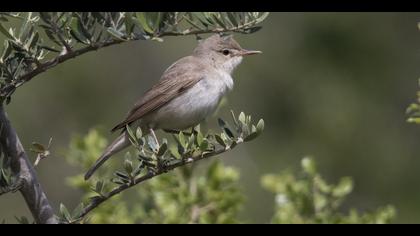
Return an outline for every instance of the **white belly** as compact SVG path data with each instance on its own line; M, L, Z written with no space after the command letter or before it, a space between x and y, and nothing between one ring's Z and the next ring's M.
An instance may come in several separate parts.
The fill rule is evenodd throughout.
M144 117L141 122L144 126L145 124L155 129L165 129L182 130L198 124L215 111L221 99L233 85L233 81L229 74L225 73L220 78L212 79L204 78L180 96L172 100L162 107L149 115Z

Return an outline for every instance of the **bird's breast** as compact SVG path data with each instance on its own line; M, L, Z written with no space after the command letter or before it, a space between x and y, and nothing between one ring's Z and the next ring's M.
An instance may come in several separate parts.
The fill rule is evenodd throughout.
M225 75L215 73L212 78L210 75L202 79L189 89L163 106L148 117L149 123L153 123L153 126L157 128L168 129L175 129L179 130L191 127L201 122L215 111L221 99L233 86L233 81L229 74L225 73Z

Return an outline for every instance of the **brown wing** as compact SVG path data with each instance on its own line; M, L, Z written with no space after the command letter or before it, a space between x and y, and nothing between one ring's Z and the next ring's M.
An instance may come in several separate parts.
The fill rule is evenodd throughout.
M125 127L127 125L139 119L145 115L159 108L179 95L183 93L203 78L201 75L203 74L203 67L196 62L192 63L193 57L185 57L176 62L165 71L160 81L145 93L129 112L125 120L116 125L112 130L112 132Z

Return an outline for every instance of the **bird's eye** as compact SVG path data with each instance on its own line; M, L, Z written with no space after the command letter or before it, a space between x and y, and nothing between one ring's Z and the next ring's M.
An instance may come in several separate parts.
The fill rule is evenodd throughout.
M230 51L228 49L224 49L222 52L224 56L225 55L226 56L230 54Z

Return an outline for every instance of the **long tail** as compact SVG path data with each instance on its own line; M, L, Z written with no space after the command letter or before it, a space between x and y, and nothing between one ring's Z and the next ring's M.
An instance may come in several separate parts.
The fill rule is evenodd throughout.
M123 132L120 136L113 141L105 150L104 152L98 159L95 163L87 172L84 176L85 180L89 179L96 170L107 160L113 155L118 152L122 150L130 145L130 142L126 133L127 132Z

